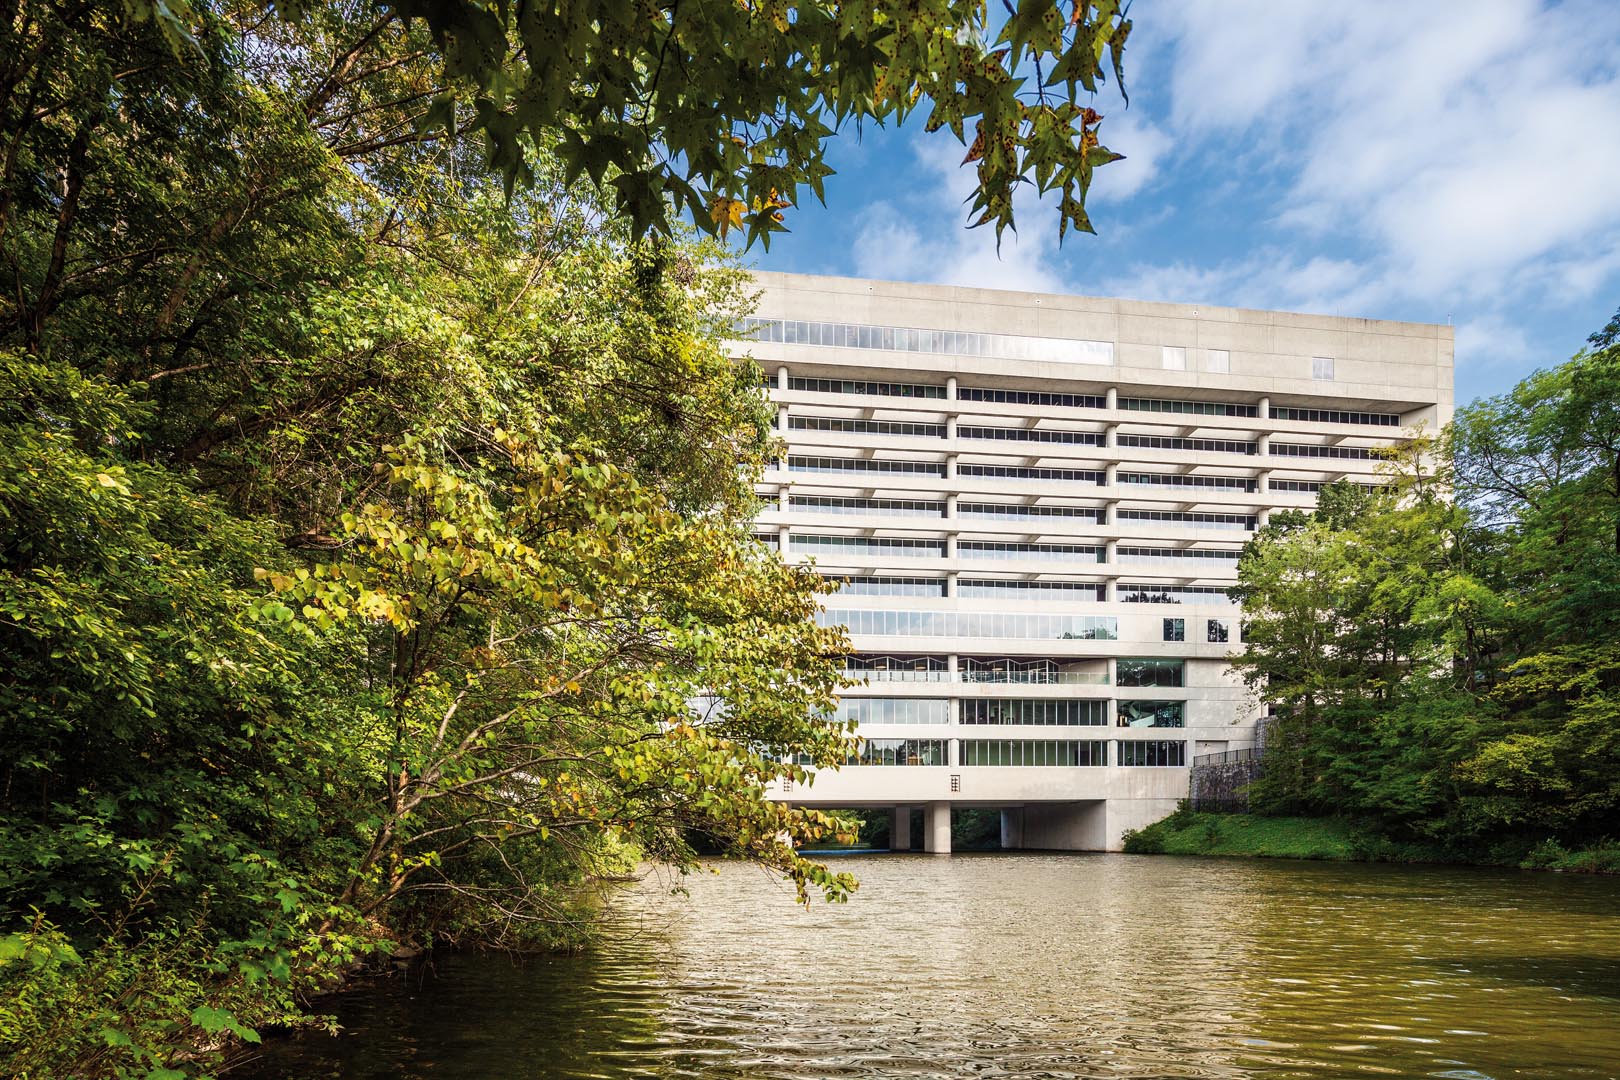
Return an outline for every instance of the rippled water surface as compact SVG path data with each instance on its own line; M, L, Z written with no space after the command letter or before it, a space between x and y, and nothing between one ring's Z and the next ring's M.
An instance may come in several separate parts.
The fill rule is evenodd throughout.
M1500 871L1094 855L864 856L840 860L864 882L849 905L798 908L786 888L759 871L728 864L688 880L690 896L670 895L668 878L652 877L624 897L622 924L602 947L584 955L514 963L499 957L441 956L427 978L401 979L345 995L333 1005L346 1031L277 1042L247 1071L259 1078L782 1077L1609 1077L1620 1076L1620 881Z

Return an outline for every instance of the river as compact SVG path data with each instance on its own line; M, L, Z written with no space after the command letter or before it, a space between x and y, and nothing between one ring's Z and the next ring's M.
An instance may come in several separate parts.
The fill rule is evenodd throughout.
M794 906L790 889L756 869L726 863L687 879L688 896L670 894L671 877L655 875L625 892L609 939L588 953L516 963L500 956L439 956L429 972L344 994L332 1004L345 1033L276 1040L240 1075L297 1080L694 1077L997 1077L1198 1078L1379 1076L1465 1078L1620 1076L1620 880L1476 869L1102 855L1006 855L840 857L864 884L848 905Z

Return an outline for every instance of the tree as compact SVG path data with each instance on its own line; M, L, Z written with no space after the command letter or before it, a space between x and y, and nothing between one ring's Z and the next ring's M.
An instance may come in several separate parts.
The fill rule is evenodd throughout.
M1118 81L1131 24L1118 0L1073 4L1067 12L1056 0L1030 0L1011 7L997 28L983 0L879 0L858 4L770 1L703 6L660 0L553 5L405 0L391 4L342 7L345 18L366 27L319 83L315 99L345 93L377 72L372 43L424 23L441 67L435 84L418 83L406 99L405 121L374 141L408 140L421 128L481 132L491 161L510 183L528 179L528 143L554 152L570 180L586 175L611 197L636 234L670 231L673 213L684 210L700 228L722 235L735 226L766 245L804 189L824 199L826 143L846 124L905 122L917 108L928 107L927 130L950 129L978 170L974 225L993 223L998 236L1014 222L1012 195L1019 183L1060 193L1060 229L1093 230L1083 203L1095 168L1121 158L1098 142L1099 115L1083 102L1106 77L1105 54ZM155 3L126 0L127 10L156 16L175 42L188 41L196 13L185 0ZM306 4L288 5L288 16L304 16Z

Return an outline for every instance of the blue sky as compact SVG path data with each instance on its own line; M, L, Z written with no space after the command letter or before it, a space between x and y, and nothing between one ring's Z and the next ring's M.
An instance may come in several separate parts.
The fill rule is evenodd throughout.
M758 268L1441 322L1457 326L1457 401L1503 392L1526 373L1567 359L1620 305L1620 1L1541 3L1526 1L1315 3L1302 0L1137 0L1126 64L1129 108L1110 94L1099 100L1104 142L1129 158L1098 171L1088 204L1099 237L1071 236L1059 247L1056 211L1029 198L1018 204L1020 235L1008 235L998 258L990 230L966 230L963 203L973 178L954 136L918 130L848 129L833 141L826 209L812 203L790 214L791 233L746 256Z

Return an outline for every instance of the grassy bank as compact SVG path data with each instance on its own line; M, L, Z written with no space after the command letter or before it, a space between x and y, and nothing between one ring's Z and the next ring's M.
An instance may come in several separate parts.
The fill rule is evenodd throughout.
M1494 852L1469 855L1439 845L1393 839L1346 818L1275 817L1246 814L1205 813L1185 809L1126 836L1124 850L1129 853L1364 861L1473 863L1581 873L1620 873L1620 843L1609 842L1585 849L1567 850L1551 840L1530 849L1506 847Z
M1185 809L1126 836L1125 849L1128 853L1354 860L1363 857L1365 834L1347 820L1326 818L1267 817L1245 814L1202 813Z

